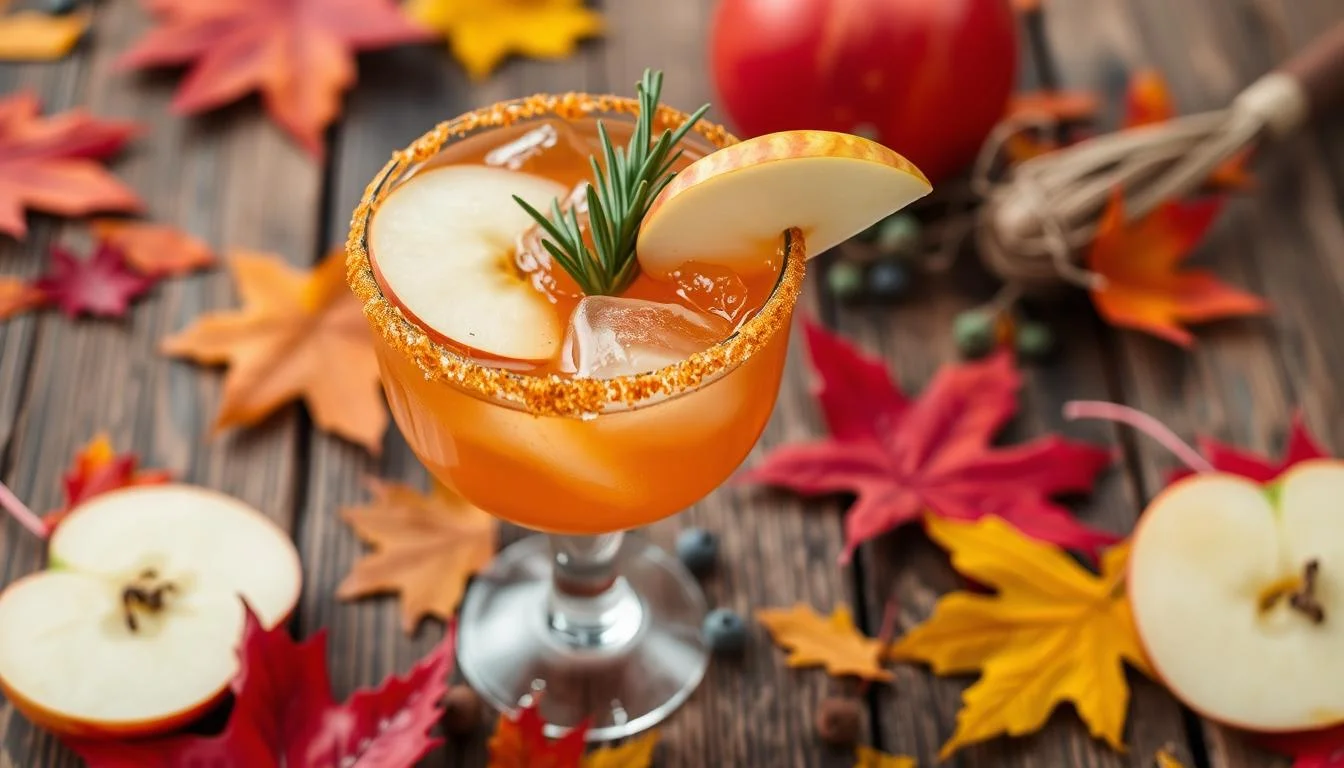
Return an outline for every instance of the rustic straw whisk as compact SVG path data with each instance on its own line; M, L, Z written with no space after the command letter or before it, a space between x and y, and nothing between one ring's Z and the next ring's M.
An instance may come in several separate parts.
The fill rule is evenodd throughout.
M985 265L1005 281L1005 293L995 303L1007 304L1023 293L1042 293L1068 283L1088 289L1101 287L1102 278L1081 266L1081 253L1093 239L1101 213L1118 188L1124 193L1126 220L1140 219L1164 202L1192 192L1204 185L1214 170L1227 159L1257 144L1283 139L1328 110L1344 105L1344 25L1342 21L1290 60L1241 91L1228 108L1099 136L1021 163L1000 183L989 183L988 176L1003 135L990 140L974 174L974 193L984 199L975 216L974 230L980 256ZM1001 128L1010 132L1018 128L1007 124Z

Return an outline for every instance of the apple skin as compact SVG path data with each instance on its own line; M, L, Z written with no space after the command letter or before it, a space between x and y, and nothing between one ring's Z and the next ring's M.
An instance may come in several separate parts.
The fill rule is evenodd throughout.
M1160 683L1179 701L1202 719L1247 733L1269 745L1278 740L1290 740L1337 729L1344 733L1344 712L1336 719L1305 728L1277 729L1238 721L1211 713L1204 708L1186 698L1168 682L1169 678L1158 664L1145 640L1145 635L1138 612L1131 611L1139 644L1144 653L1154 678ZM1162 500L1187 484L1197 482L1208 475L1196 473L1185 477L1165 487L1151 499L1143 514L1139 517L1130 536L1131 556L1126 566L1126 585L1133 579L1134 567L1133 551L1147 531L1146 523L1153 518L1146 511L1153 508ZM1339 467L1344 464L1341 460L1328 458L1304 461L1294 465L1279 476L1275 482L1283 481L1291 472L1318 465ZM1263 487L1246 478L1233 476L1257 488Z

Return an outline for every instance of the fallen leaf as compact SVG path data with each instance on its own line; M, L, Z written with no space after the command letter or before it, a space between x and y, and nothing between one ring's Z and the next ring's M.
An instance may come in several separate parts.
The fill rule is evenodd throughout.
M486 768L582 768L583 755L585 744L586 724L576 727L557 740L549 740L544 733L544 722L539 712L539 700L535 696L532 702L513 716L501 715L495 732L487 744L489 757Z
M167 483L172 480L172 474L166 470L140 470L139 457L133 453L117 454L107 434L98 434L74 456L73 464L63 478L65 497L64 506L47 514L42 520L49 531L53 530L75 506L100 494L126 487Z
M463 595L467 580L493 559L497 542L497 519L445 490L427 496L405 485L372 480L370 485L374 498L369 505L342 510L341 515L361 539L373 545L376 551L361 558L335 591L338 598L347 599L390 591L400 592L403 630L410 634L425 615L432 615L450 621Z
M449 632L441 643L403 678L391 676L377 689L358 689L342 704L334 702L328 678L325 629L299 645L290 638L284 625L265 631L249 607L239 652L240 668L233 682L235 700L228 722L220 736L208 737L187 735L132 742L73 740L69 745L93 768L178 768L182 766L246 766L250 768L327 768L340 765L373 768L410 768L441 741L426 735L442 715L442 704L453 659L453 632Z
M131 122L98 120L82 110L73 110L46 118L40 116L40 106L35 94L24 91L0 99L0 232L22 239L26 234L25 208L70 218L100 211L137 212L143 207L140 198L130 189L114 178L97 161L116 155L141 129Z
M16 278L0 277L0 320L4 320L47 304L48 299L47 295L27 281Z
M34 282L33 287L42 292L48 301L60 308L63 313L72 318L84 314L102 317L123 317L132 301L142 295L155 285L156 279L130 270L123 252L106 245L99 245L88 259L81 259L70 251L58 246L51 247L51 269Z
M1323 448L1305 425L1301 412L1293 415L1284 455L1280 460L1276 461L1206 437L1200 437L1197 442L1198 450L1213 466L1217 471L1244 476L1260 484L1270 483L1291 466L1308 460L1329 457L1330 453ZM1193 474L1193 470L1181 468L1168 474L1167 485Z
M1013 94L1010 98L1007 113L1010 118L1023 118L1038 117L1060 122L1076 122L1087 121L1095 118L1100 108L1100 99L1095 93L1088 91L1040 90Z
M770 633L775 642L789 652L786 662L789 667L822 666L831 676L854 676L869 680L890 681L893 674L881 666L885 643L862 634L855 625L848 607L839 605L829 617L820 615L807 605L800 603L788 609L761 609L756 612L755 617Z
M1154 759L1157 768L1185 768L1184 764L1175 757L1170 750L1163 748L1156 753Z
M944 366L918 399L911 402L891 381L881 360L865 358L845 341L808 321L804 327L813 367L821 380L818 396L831 436L821 441L782 446L742 476L742 481L783 487L808 496L847 492L858 495L846 519L846 561L860 543L922 517L926 510L949 519L972 520L988 514L1002 516L1033 538L1089 552L1116 540L1116 536L1086 527L1048 497L1058 494L1089 491L1097 474L1112 461L1104 449L1051 436L1010 447L991 447L991 439L1014 414L1021 377L1008 353L1002 351L979 362Z
M853 768L916 768L916 763L914 759L906 756L896 756L884 753L866 746L859 745L856 749L856 762Z
M1167 84L1161 73L1155 70L1145 69L1134 73L1130 79L1125 97L1126 111L1122 127L1132 128L1165 122L1177 117L1177 112ZM1249 186L1252 179L1246 167L1251 152L1247 150L1235 154L1216 168L1210 175L1209 185L1221 189L1241 189Z
M1256 296L1227 286L1209 272L1201 270L1178 271L1179 266L1201 240L1220 210L1220 200L1166 203L1138 222L1126 223L1122 198L1117 192L1104 213L1087 258L1090 269L1104 279L1104 284L1090 292L1101 317L1113 325L1142 331L1185 347L1191 346L1194 338L1182 325L1234 317L1266 314L1268 303Z
M91 17L88 12L78 12L65 15L56 15L29 10L16 12L0 18L0 60L13 61L47 61L59 59L68 54L81 39L88 28Z
M574 51L579 40L603 32L603 19L599 13L586 7L583 0L410 0L407 7L410 15L448 39L453 53L474 80L484 79L511 53L540 58L563 58Z
M1292 768L1344 768L1344 727L1335 727L1320 730L1286 734L1271 734L1257 735L1254 740L1261 747L1293 758Z
M285 404L302 396L316 425L364 446L373 454L379 453L387 421L372 338L358 302L346 287L344 251L335 250L310 273L297 270L273 255L250 252L235 253L228 262L244 305L241 309L207 314L186 329L165 339L160 347L166 355L191 359L199 363L229 365L215 429L254 425Z
M659 741L659 732L650 731L633 738L618 746L606 746L597 749L585 756L581 764L582 768L649 768L652 764L655 750Z
M339 114L342 93L357 81L354 53L433 39L431 33L408 20L394 0L154 0L146 5L159 23L117 62L123 68L189 66L191 70L173 98L172 109L179 114L196 114L229 104L257 90L273 119L315 156L323 153L323 133Z
M992 595L958 591L941 597L929 619L906 634L889 649L889 659L926 662L940 675L982 672L979 680L965 691L954 734L939 752L944 760L961 747L1000 735L1020 736L1039 730L1059 702L1071 701L1092 735L1120 750L1129 694L1122 661L1148 674L1123 587L1128 544L1122 544L1104 551L1100 576L1086 570L1059 548L1029 539L1000 519L989 517L970 523L928 518L929 536L950 552L953 565L963 575L998 592Z
M176 276L214 265L215 257L209 246L198 238L170 226L140 222L105 219L91 222L92 232L98 241L122 251L131 267L143 274L151 276Z

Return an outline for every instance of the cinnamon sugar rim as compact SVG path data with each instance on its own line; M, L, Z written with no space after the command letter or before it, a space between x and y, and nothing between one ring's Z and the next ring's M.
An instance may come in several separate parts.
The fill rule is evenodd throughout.
M637 100L613 96L571 93L556 95L544 94L497 103L440 123L390 159L367 187L353 214L347 244L347 281L377 332L389 346L415 363L429 380L438 381L540 415L585 418L622 406L634 408L653 400L677 396L712 381L751 358L788 323L805 274L805 245L800 231L785 232L781 252L785 261L773 290L759 310L728 339L669 366L648 372L605 379L528 375L479 363L436 341L387 298L375 278L367 248L366 230L374 212L408 170L432 157L450 142L479 132L547 116L569 119L638 114ZM701 120L692 130L718 150L739 141L722 127ZM690 118L686 113L662 105L656 117L657 128L674 129Z

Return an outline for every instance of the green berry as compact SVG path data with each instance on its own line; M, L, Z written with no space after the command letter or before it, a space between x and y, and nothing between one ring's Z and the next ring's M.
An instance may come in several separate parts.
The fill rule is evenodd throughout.
M910 256L918 253L921 241L921 226L917 217L905 212L901 212L888 217L879 223L875 241L877 249L885 255L898 256Z
M996 338L995 319L993 315L981 310L970 310L958 314L954 320L953 334L955 343L960 353L966 358L978 358L987 355L994 349Z
M906 290L910 281L908 270L903 264L893 261L881 261L872 265L868 271L867 280L869 294L876 298L887 300L899 298Z
M1055 349L1056 341L1054 333L1050 327L1044 323L1033 321L1023 321L1016 327L1015 342L1016 351L1019 357L1025 360L1041 361L1049 358Z
M680 533L676 541L676 554L684 566L695 575L699 576L709 572L715 565L718 553L718 538L711 532L702 528L688 528Z
M747 630L743 619L736 613L728 609L718 608L709 612L704 621L703 628L704 639L712 652L722 654L738 654L746 648Z
M832 295L842 300L851 298L859 294L864 288L864 278L863 269L856 263L845 261L837 261L831 265L827 273L827 285Z

